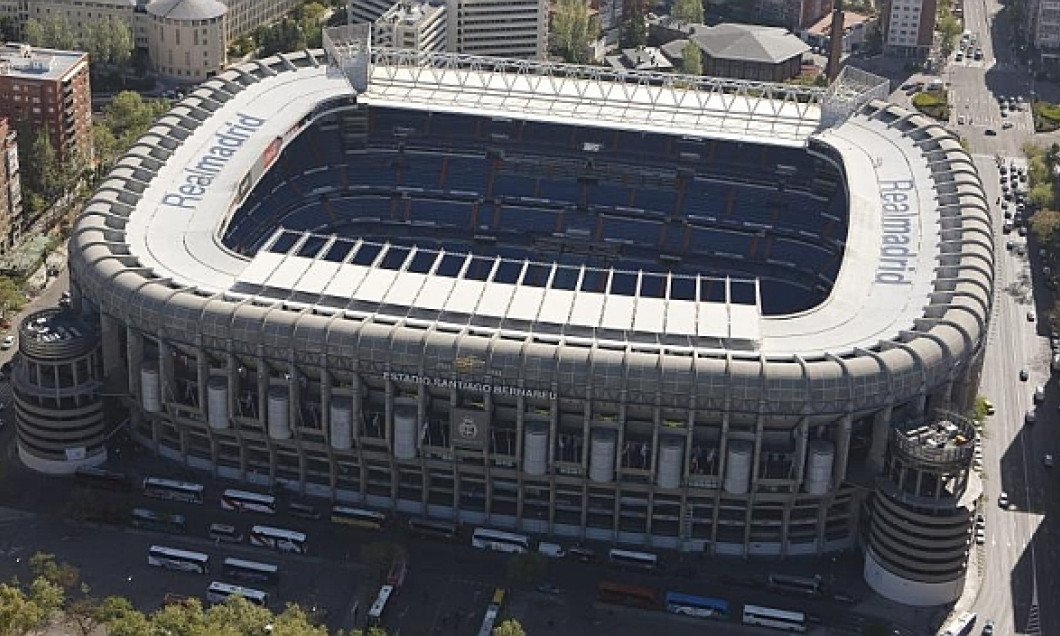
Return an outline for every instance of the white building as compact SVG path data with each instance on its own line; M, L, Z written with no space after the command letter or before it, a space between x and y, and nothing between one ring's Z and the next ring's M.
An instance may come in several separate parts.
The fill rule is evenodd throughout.
M885 0L881 8L881 29L885 51L889 54L907 57L923 57L929 52L933 38L937 0Z
M401 2L392 6L374 23L372 41L375 45L414 49L432 52L443 52L448 50L449 39L447 30L446 9L445 5L433 5L426 2Z
M547 55L548 33L548 0L446 0L444 18L446 22L448 51L476 55L542 59ZM352 22L374 22L379 30L378 20L393 8L394 4L387 0L349 0L348 11Z

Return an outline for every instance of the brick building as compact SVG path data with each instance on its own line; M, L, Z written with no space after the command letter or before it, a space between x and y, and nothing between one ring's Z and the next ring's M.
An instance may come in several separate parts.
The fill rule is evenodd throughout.
M88 55L82 52L35 48L28 45L8 44L0 48L0 115L5 116L14 124L21 121L29 121L36 130L46 130L61 161L79 155L89 161L92 155L92 126Z

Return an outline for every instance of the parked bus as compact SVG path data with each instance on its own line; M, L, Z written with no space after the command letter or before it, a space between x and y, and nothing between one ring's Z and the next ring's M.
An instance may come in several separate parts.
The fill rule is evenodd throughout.
M80 466L75 470L75 477L78 482L89 487L123 491L131 490L131 483L125 473L97 468L92 467Z
M822 579L819 575L812 577L807 577L779 574L770 574L768 578L768 585L776 590L786 592L791 592L811 596L817 595L823 593Z
M308 548L306 535L300 532L265 526L254 526L250 533L250 544L290 553L307 554Z
M665 603L667 611L674 614L703 618L726 619L729 615L729 603L721 598L703 597L675 592L667 592L665 596Z
M479 549L486 549L503 552L524 554L529 550L529 540L527 536L485 528L476 528L473 533L472 546Z
M210 583L206 595L206 599L209 604L220 604L225 602L229 598L234 595L240 595L249 602L261 606L265 606L268 604L269 596L266 592L250 588L243 587L215 581Z
M214 523L209 526L208 534L210 538L218 542L241 543L244 537L242 533L234 526L228 524Z
M493 630L498 621L506 599L507 593L504 588L496 588L490 603L487 607L482 623L478 632L478 636L492 636Z
M241 582L276 585L279 581L279 569L277 565L244 560L230 557L223 560L223 569L225 576L229 577Z
M953 619L948 623L944 629L940 632L941 636L966 636L971 633L977 619L977 614L973 612L964 612Z
M652 553L644 552L631 551L619 549L611 549L609 552L609 559L611 563L623 567L628 567L640 569L651 570L655 569L658 565L659 560L657 555Z
M597 599L601 602L648 609L657 609L659 594L657 590L650 588L619 584L605 581L599 583L597 587Z
M384 585L381 588L375 600L368 611L368 617L369 625L374 626L379 626L382 620L382 616L386 609L387 603L394 591L394 587L390 585Z
M452 540L456 537L457 531L457 526L451 523L421 519L408 519L408 529L414 534L426 537L445 540Z
M392 564L388 572L386 580L386 584L393 587L395 590L400 588L404 583L407 573L407 561L402 557L398 557Z
M276 498L270 495L235 489L226 489L221 496L221 505L223 509L244 512L255 512L269 514L276 514Z
M381 513L365 509L342 506L333 506L331 512L330 519L333 523L337 523L357 527L374 530L380 530L386 521L386 515Z
M209 573L209 558L206 554L161 546L150 546L148 556L148 564L152 566L202 574Z
M144 495L149 497L168 500L172 500L199 504L203 503L203 484L193 483L153 477L144 478L143 486Z
M804 613L751 605L745 605L743 611L742 622L747 625L757 625L785 631L802 633L806 631L806 622Z
M185 515L158 512L150 509L136 507L130 512L130 526L140 529L180 534L187 532Z

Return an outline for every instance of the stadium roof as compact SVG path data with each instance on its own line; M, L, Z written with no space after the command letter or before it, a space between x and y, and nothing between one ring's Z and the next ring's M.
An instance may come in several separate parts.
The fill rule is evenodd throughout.
M224 15L228 10L227 6L218 0L154 0L145 7L147 12L156 16L180 21L213 19Z
M347 316L406 321L410 315L386 308L417 307L431 324L446 323L452 315L463 329L472 315L486 329L501 317L522 320L532 332L538 325L557 324L682 337L689 345L777 356L838 355L900 337L937 318L925 312L938 301L937 277L959 267L962 251L980 248L952 236L967 219L940 218L941 201L963 200L962 175L945 174L948 183L940 184L940 159L947 159L952 137L920 116L879 104L816 138L841 154L850 190L850 221L844 260L829 299L819 306L796 315L762 318L757 306L607 296L591 292L511 288L479 281L436 278L260 252L250 260L225 248L218 237L236 205L240 182L276 138L282 138L323 101L351 93L344 80L316 66L282 71L251 75L230 72L196 90L161 120L130 154L162 156L159 147L172 151L152 175L135 177L131 169L118 167L85 213L90 217L111 196L118 206L135 202L124 225L124 262L168 281L171 288L297 309L343 312L326 297L360 300L375 308L371 313L355 309L351 301ZM526 74L504 77L454 68L427 69L376 64L364 102L394 107L419 106L468 114L517 116L560 122L591 122L595 125L694 133L696 122L730 136L780 124L758 123L745 104L733 109L740 124L730 127L723 110L703 112L674 103L661 86L589 86L586 78L550 78ZM205 188L187 190L189 171L239 122L260 122ZM113 195L122 178L146 182L137 200ZM809 110L785 123L791 134L810 128ZM739 98L717 93L706 102L735 104ZM781 112L792 105L780 104L768 112ZM665 111L666 120L645 115ZM937 155L929 164L928 147ZM762 142L756 132L747 141ZM661 337L655 344L674 344Z

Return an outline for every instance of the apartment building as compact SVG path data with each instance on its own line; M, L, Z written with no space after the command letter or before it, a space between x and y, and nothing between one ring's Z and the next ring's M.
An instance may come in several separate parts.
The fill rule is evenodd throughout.
M7 117L0 117L0 166L0 253L4 253L17 241L21 234L21 226L22 198L20 181L17 137Z
M832 0L755 0L752 16L755 22L784 26L795 33L809 27L832 10Z
M930 50L933 38L937 3L937 0L883 0L880 17L884 49L886 53L902 57L921 58L926 56Z
M374 23L372 39L374 45L413 49L431 52L444 52L448 50L448 29L445 6L423 2L400 2L391 7Z
M1027 41L1037 49L1043 61L1055 63L1060 59L1060 0L1027 0L1024 28L1027 36Z
M92 154L92 123L88 55L82 52L34 48L27 45L10 44L0 47L0 114L13 122L28 121L38 130L46 129L60 159L64 161L75 156L90 158Z

